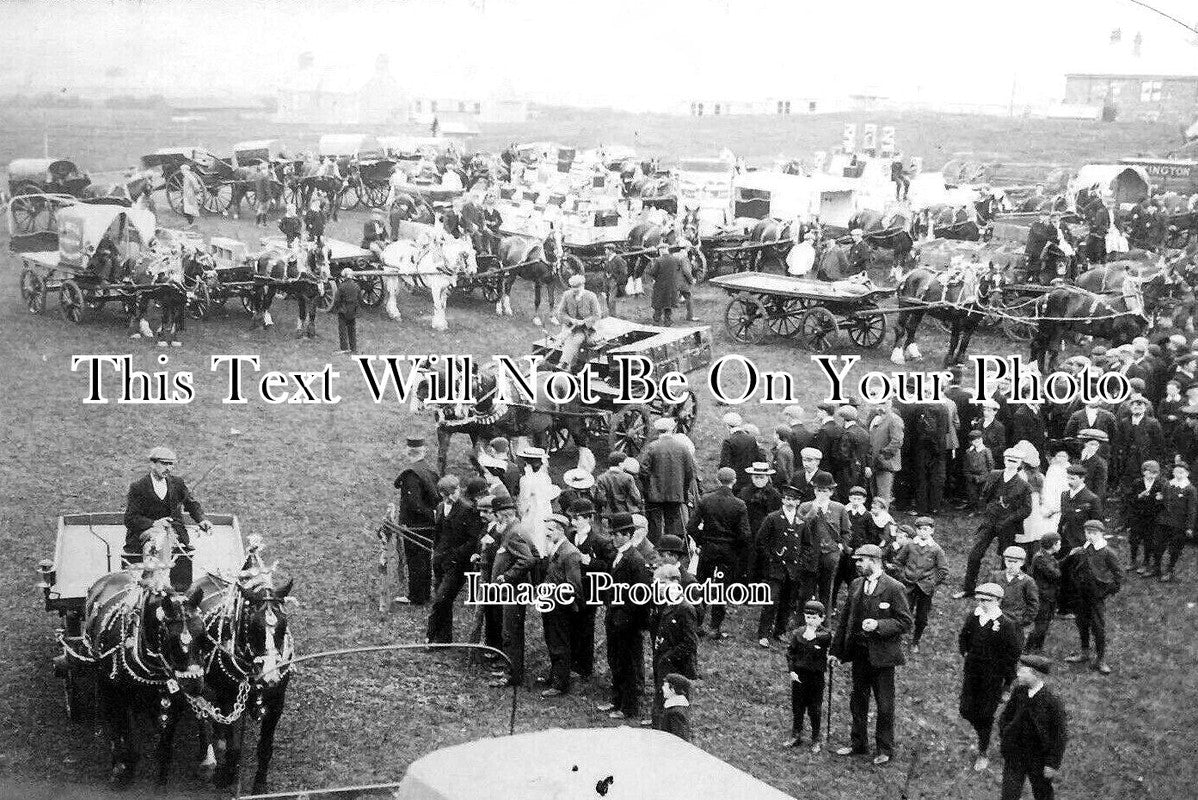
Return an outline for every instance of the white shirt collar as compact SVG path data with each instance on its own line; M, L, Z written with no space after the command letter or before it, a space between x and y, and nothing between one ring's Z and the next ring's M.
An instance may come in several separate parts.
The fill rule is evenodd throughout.
M1107 542L1103 540L1100 540L1094 543L1087 542L1086 546L1096 551L1103 549L1107 546Z
M1046 685L1042 682L1035 686L1028 689L1028 697L1029 699L1033 697Z
M663 708L668 708L682 706L689 706L690 704L688 699L682 695L676 695L663 701Z
M152 487L159 498L164 500L167 493L167 481L165 475L161 478L156 477L151 473L150 475L152 483Z
M987 615L981 608L975 608L974 614L978 619L979 626L984 627L992 623L1000 618L1002 613L1000 609L991 615Z
M547 555L552 556L559 550L564 542L564 540L559 540L555 542L547 542Z

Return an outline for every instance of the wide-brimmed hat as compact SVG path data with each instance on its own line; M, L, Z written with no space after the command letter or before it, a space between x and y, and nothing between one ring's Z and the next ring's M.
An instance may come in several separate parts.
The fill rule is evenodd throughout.
M563 475L563 482L568 486L575 489L587 489L593 487L596 481L592 473L582 468L575 468L566 471Z
M516 453L518 457L529 459L548 459L548 454L543 448L532 446L526 446Z
M746 474L755 475L761 475L766 476L776 474L776 471L766 462L755 462L750 466L745 469Z

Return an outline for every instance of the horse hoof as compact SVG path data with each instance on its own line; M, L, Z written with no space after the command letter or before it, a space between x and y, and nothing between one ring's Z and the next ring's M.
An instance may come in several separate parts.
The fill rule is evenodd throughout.
M550 323L554 325L560 324L559 323L559 319L555 316L551 316L550 319Z
M901 348L895 348L892 353L890 358L891 362L897 365L904 365L906 362Z
M540 327L542 326L542 320L538 317L534 317L532 320L532 324L535 326Z

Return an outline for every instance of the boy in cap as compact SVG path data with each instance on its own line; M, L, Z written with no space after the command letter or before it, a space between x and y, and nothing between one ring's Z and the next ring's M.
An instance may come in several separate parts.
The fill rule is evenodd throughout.
M711 580L713 584L724 584L739 580L738 569L746 560L746 554L751 546L752 541L746 504L734 495L732 487L736 479L736 472L731 467L721 467L717 472L718 487L700 499L688 524L687 533L701 547L697 575L700 581ZM725 605L712 603L711 607L710 634L716 638L725 638L722 627L726 612Z
M792 484L798 488L801 501L806 502L814 500L814 490L812 483L814 477L820 470L823 455L819 449L812 447L803 447L800 452L800 468L796 470L792 479Z
M791 632L787 652L791 690L792 734L785 747L795 747L802 743L802 728L804 715L809 719L811 727L811 753L819 753L821 749L821 721L828 653L831 641L831 633L825 625L825 606L816 599L805 602L803 611L804 625Z
M975 587L981 564L992 542L997 541L1001 549L1014 543L1015 537L1023 530L1023 522L1031 513L1032 503L1030 486L1020 473L1024 460L1020 451L1009 447L1003 454L1003 469L990 472L983 485L980 497L983 506L976 538L968 557L967 566L961 589L953 595L953 599L960 599L971 593Z
M1173 478L1165 485L1162 508L1157 518L1156 533L1153 544L1152 563L1147 577L1158 577L1165 582L1172 581L1174 568L1186 540L1192 539L1198 510L1198 491L1189 479L1190 469L1183 461L1172 466ZM1169 559L1162 574L1162 560L1167 549Z
M1166 486L1160 475L1160 465L1155 460L1144 461L1141 470L1141 480L1129 485L1124 493L1123 503L1124 523L1127 530L1130 553L1129 569L1133 569L1143 577L1150 571L1152 544L1156 529L1156 521L1163 508Z
M679 737L685 741L690 742L692 738L690 716L690 698L692 690L691 680L682 675L672 673L665 676L662 682L663 708L661 723L661 730Z
M580 552L566 537L571 523L564 515L554 513L545 519L547 551L541 558L542 583L553 585L573 586L573 602L568 605L558 604L542 613L544 638L550 659L550 673L543 682L550 685L540 693L542 698L550 698L568 694L571 687L571 668L574 663L572 652L574 618L583 599Z
M1002 454L1006 445L1007 435L1005 425L997 419L999 404L990 398L980 404L982 414L980 419L975 420L976 430L982 434L983 445L990 450L995 467L1002 462Z
M969 445L964 452L963 458L964 478L964 485L969 516L976 514L981 488L987 476L996 467L992 450L985 444L983 431L974 430L969 433Z
M1027 652L1038 652L1043 648L1053 617L1057 610L1057 602L1061 579L1061 569L1058 554L1061 549L1061 539L1059 534L1050 532L1042 535L1039 547L1033 556L1029 572L1036 585L1038 596L1037 609L1031 633L1027 637L1026 646Z
M1002 611L1025 629L1033 623L1038 612L1039 600L1038 590L1035 581L1023 569L1026 562L1026 550L1016 545L1006 547L1002 554L1004 569L992 571L989 577L990 582L1003 587Z
M1109 440L1109 436L1105 431L1097 429L1086 429L1081 432L1080 439L1082 447L1078 464L1085 468L1085 481L1088 488L1101 498L1106 498L1109 475L1109 463L1106 456Z
M1084 525L1086 545L1074 549L1068 557L1067 568L1071 571L1072 583L1076 593L1075 611L1081 649L1064 659L1069 663L1084 663L1091 660L1090 641L1093 636L1095 650L1091 666L1102 674L1110 674L1111 670L1105 659L1106 652L1105 599L1121 590L1122 569L1106 541L1106 526L1101 520L1089 520Z
M453 607L458 595L465 584L465 576L471 557L478 549L484 530L484 522L477 509L478 500L489 493L485 479L476 476L468 481L462 492L454 478L450 495L452 499L448 513L442 517L440 507L434 541L432 562L435 585L427 626L427 641L431 643L447 643L453 641ZM441 480L446 481L454 476L447 476Z
M947 580L948 573L946 556L942 548L933 538L934 520L929 517L918 517L915 521L915 537L898 550L893 559L897 573L895 577L906 587L908 603L914 613L914 626L912 636L912 653L918 653L920 641L926 628L936 588Z
M631 513L640 513L643 509L643 500L636 479L621 467L627 456L621 451L617 450L610 453L608 469L595 479L595 504L597 513L603 517L622 512Z
M799 495L796 487L788 486L784 490L780 503L781 508L768 514L762 522L757 534L753 579L766 581L770 588L770 603L762 606L759 616L757 634L760 646L769 647L769 638L780 638L788 628L794 605L801 601L801 560L805 547L810 547L809 532L799 512Z
M1002 777L1002 800L1020 800L1025 782L1031 782L1034 800L1053 800L1053 780L1061 766L1067 741L1067 718L1063 703L1044 683L1051 670L1051 660L1039 655L1024 655L1019 660L1012 694L999 719L1000 751L1004 761Z
M652 676L654 683L654 697L652 721L659 726L665 702L661 687L662 679L668 674L679 674L691 679L698 678L698 615L692 604L682 594L681 571L675 564L662 564L655 569L653 579L668 601L652 608L650 628L652 639Z
M976 607L966 618L958 637L959 652L965 658L959 708L960 716L972 725L977 735L977 758L973 767L975 771L984 771L989 765L987 754L995 716L1005 689L1013 682L1024 642L1023 634L1018 622L1002 612L1000 603L1004 598L1004 589L996 583L984 583L975 589Z

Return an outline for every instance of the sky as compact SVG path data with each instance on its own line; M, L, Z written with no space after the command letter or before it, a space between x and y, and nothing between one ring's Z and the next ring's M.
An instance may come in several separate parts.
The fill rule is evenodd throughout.
M294 71L300 53L311 50L318 66L369 69L380 52L389 53L394 74L416 95L485 96L500 92L533 101L643 109L690 99L752 100L773 97L833 97L865 91L903 99L988 103L1060 99L1064 73L1126 60L1136 31L1143 35L1142 62L1198 74L1198 51L1193 35L1125 0L908 0L855 0L851 3L787 0L378 0L107 0L0 0L6 35L0 54L0 91L97 90L177 94L233 92L267 96ZM1198 26L1198 5L1191 0L1149 0L1159 8ZM1108 41L1114 28L1124 33L1117 60Z

